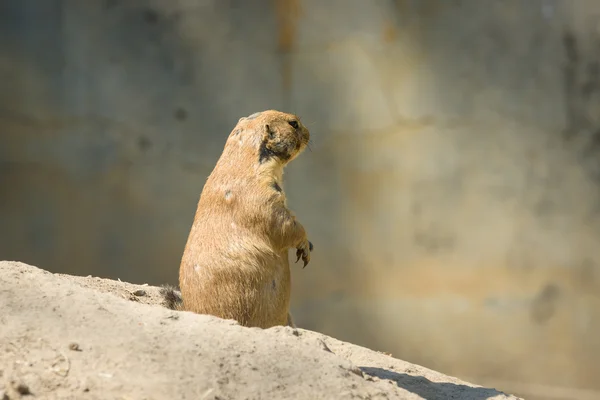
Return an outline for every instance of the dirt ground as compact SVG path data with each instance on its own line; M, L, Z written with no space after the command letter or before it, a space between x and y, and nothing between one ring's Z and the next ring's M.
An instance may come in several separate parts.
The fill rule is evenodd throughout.
M493 389L480 387L383 354L310 331L280 327L265 330L241 327L236 322L203 315L173 311L163 307L159 288L105 279L54 274L19 262L0 262L0 400L29 399L115 399L123 400L178 399L216 400L237 399L518 399Z

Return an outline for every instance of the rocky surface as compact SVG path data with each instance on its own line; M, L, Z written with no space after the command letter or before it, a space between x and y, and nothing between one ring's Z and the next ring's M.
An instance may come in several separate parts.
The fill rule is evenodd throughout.
M207 316L169 310L162 306L159 288L97 278L54 274L19 262L0 262L0 399L9 400L22 398L65 399L211 399L482 399L518 399L493 389L480 387L392 357L311 331L281 327L264 330L239 326L236 322Z

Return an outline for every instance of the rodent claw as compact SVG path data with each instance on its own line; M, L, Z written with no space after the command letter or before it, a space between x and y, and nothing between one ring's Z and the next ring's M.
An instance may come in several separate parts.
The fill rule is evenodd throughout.
M297 253L296 251L297 258L296 263L302 258L304 264L302 268L304 269L307 265L309 263L310 257L310 252L312 251L313 247L312 243L311 242L307 240L307 241L297 248Z

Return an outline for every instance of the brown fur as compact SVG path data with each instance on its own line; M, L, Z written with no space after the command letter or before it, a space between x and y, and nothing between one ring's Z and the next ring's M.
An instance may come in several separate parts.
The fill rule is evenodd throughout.
M291 282L288 251L291 247L297 249L297 259L302 258L305 266L309 261L312 248L304 228L287 207L282 179L284 166L299 155L309 143L309 132L295 115L269 110L240 119L228 138L221 156L203 188L195 217L181 261L179 278L184 310L236 320L242 325L265 328L277 325L294 325L289 310Z
M180 310L182 302L181 294L174 286L166 284L168 285L162 285L160 289L160 293L163 298L163 306L170 309L175 310Z

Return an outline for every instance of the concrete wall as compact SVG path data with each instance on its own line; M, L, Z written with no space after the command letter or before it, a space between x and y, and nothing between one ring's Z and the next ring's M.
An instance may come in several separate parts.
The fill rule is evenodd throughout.
M297 113L312 130L314 146L288 168L286 186L290 204L307 228L316 248L309 268L293 268L293 312L302 326L366 345L448 373L485 382L521 382L600 389L600 252L596 246L599 235L600 52L600 3L589 0L318 1L164 0L4 0L0 2L0 218L0 259L17 259L59 272L96 275L150 283L176 282L178 265L201 189L238 117L271 107Z

